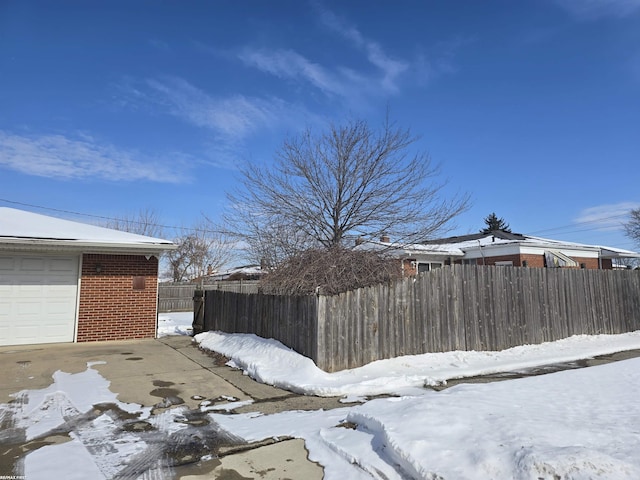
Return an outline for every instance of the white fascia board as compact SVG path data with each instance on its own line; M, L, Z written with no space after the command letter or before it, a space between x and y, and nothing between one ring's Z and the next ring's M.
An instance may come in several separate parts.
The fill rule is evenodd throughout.
M521 253L521 245L514 243L509 244L502 244L478 246L467 249L465 253L465 258L472 259L478 258L511 255L516 255Z
M413 254L407 254L406 258L421 262L432 262L430 261L442 262L451 257L457 257L461 255L453 255L446 253L434 253L430 254L420 253L415 253Z
M507 244L493 244L470 248L467 251L465 257L470 259L486 257L490 257L525 254L534 255L544 255L545 251L550 250L558 251L570 257L589 258L599 258L599 249L586 247L582 248L564 248L560 246L546 245L543 244L533 245L518 243L509 243Z
M4 238L0 240L0 250L39 251L63 251L87 253L135 254L140 255L156 255L160 254L164 251L177 249L177 245L170 243L164 244L160 244L97 242L91 242L45 239L26 239Z
M521 253L525 254L540 255L544 255L546 251L557 251L569 257L574 258L574 257L581 258L599 258L598 250L591 249L587 249L555 248L549 247L545 248L537 247L522 247Z
M450 251L434 251L416 250L406 249L401 251L401 257L409 259L424 260L426 261L431 260L440 261L448 258L461 257L465 256L463 252L454 250Z

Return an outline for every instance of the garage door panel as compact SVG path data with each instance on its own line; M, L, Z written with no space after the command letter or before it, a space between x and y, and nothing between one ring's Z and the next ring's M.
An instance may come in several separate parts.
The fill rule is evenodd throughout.
M15 259L11 257L8 257L0 256L0 272L7 271L14 271L15 269Z
M10 345L65 342L72 342L74 338L78 284L78 270L79 256L16 255L12 257L3 254L0 258L0 345Z
M51 259L49 271L59 273L61 272L66 273L70 273L75 274L77 271L77 262L70 258L62 258L58 259Z
M33 325L21 325L14 328L12 333L14 341L13 345L14 344L32 344L34 338L40 339L41 337L39 328ZM44 343L46 342L40 341L37 343Z
M75 308L73 309L74 311L70 311L70 301L58 300L60 301L49 301L45 306L45 313L48 315L62 315L66 316L72 313L75 313Z
M45 266L46 260L43 258L33 258L28 257L20 259L22 260L19 263L19 270L23 272L45 272Z

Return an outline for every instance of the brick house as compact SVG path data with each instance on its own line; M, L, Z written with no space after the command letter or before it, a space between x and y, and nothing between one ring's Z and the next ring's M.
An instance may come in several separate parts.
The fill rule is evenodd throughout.
M172 242L9 208L0 207L0 345L10 345L132 339L137 338L155 338L157 325L158 256L164 251L176 248Z
M488 234L482 233L431 240L420 244L400 245L389 242L388 238L382 238L380 242L366 242L375 248L389 248L391 252L402 260L405 274L410 275L452 264L458 264L557 268L612 269L615 261L621 259L640 258L640 254L631 251L610 247L583 244L554 240L501 231L493 231Z

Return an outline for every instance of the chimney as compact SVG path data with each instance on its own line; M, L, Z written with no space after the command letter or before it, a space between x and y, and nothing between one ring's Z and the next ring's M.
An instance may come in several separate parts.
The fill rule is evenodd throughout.
M364 243L364 238L360 236L355 239L355 244L356 246L361 245Z
M214 273L213 268L211 264L210 264L208 265L207 266L207 275L212 275Z
M384 234L380 237L380 241L383 243L390 243L390 237L388 235Z

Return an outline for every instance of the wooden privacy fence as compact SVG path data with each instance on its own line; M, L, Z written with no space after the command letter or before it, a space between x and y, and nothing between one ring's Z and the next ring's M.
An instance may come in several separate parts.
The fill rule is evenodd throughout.
M290 297L256 294L247 295L209 291L205 293L204 329L256 334L268 338L274 338L314 360L319 367L328 372L360 366L375 360L404 355L457 350L500 350L518 345L542 343L580 334L622 333L640 329L640 271L622 271L474 266L454 265L390 284L364 288L333 296Z
M200 284L191 283L189 284L160 284L158 287L158 311L161 313L176 311L189 311L193 309L193 298L195 290L201 288ZM207 290L225 290L243 293L254 293L258 291L259 281L255 280L240 280L236 281L221 281L201 286Z

